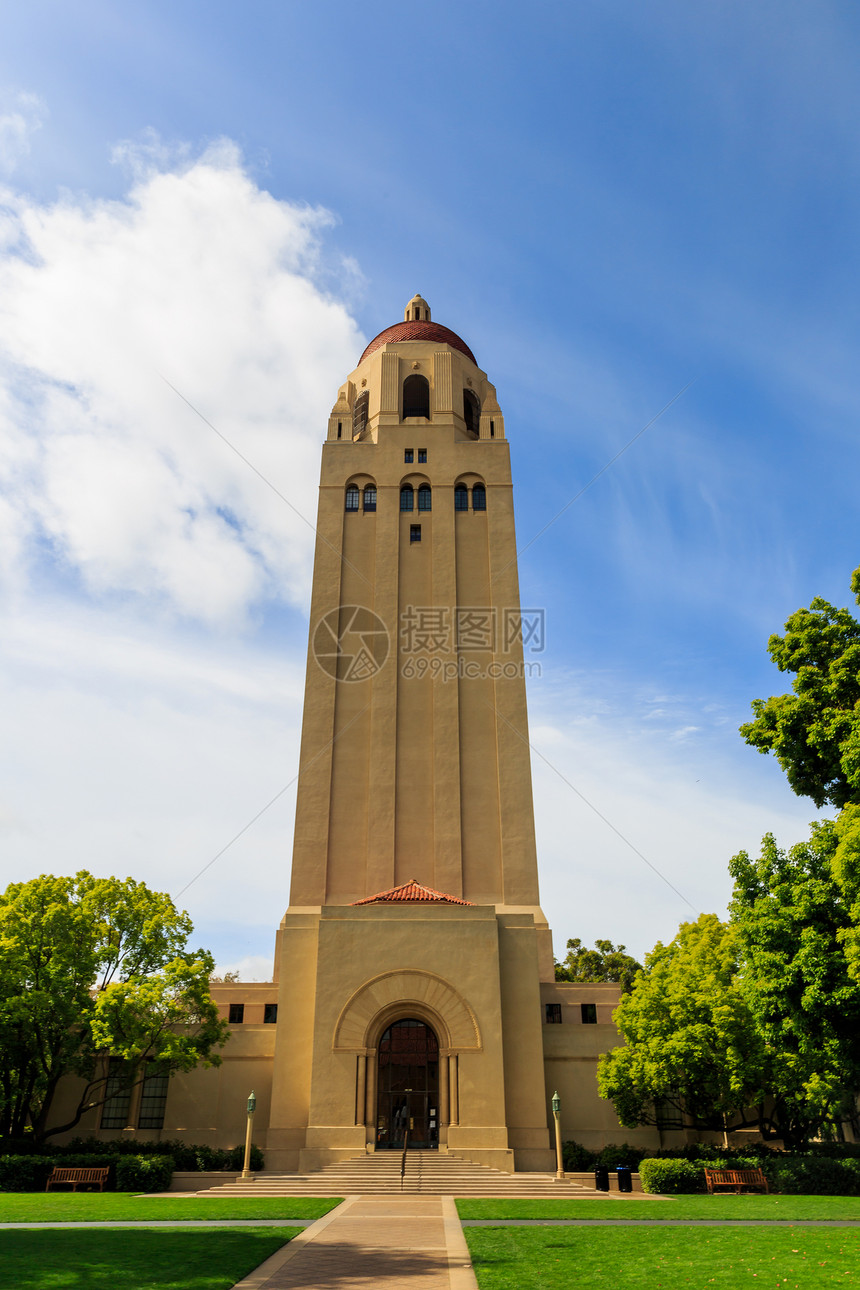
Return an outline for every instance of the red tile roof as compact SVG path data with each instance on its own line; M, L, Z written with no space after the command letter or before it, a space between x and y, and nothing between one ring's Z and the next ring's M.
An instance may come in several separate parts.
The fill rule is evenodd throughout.
M437 891L414 880L367 898L354 902L354 906L375 903L387 903L410 902L455 904L465 906L473 903L463 899Z
M448 328L434 322L417 320L409 320L392 325L377 335L367 346L361 356L359 364L372 353L386 344L401 341L435 341L446 344L460 351L477 366L477 362L468 346L458 335Z

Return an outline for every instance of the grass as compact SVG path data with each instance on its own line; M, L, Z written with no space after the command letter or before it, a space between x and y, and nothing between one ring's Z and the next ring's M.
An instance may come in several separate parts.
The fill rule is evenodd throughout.
M301 1230L285 1226L277 1229L174 1230L143 1229L52 1231L48 1240L42 1231L0 1230L0 1266L3 1270L3 1285L20 1290L228 1290Z
M0 1193L0 1222L32 1222L117 1221L205 1219L233 1220L266 1219L317 1219L341 1203L339 1198L185 1198L181 1197L149 1198L120 1193L52 1193Z
M781 1195L723 1195L686 1196L641 1200L632 1197L615 1200L524 1199L520 1200L465 1199L456 1201L460 1219L645 1219L657 1222L668 1219L715 1219L731 1221L756 1219L779 1220L790 1222L817 1219L843 1219L860 1221L860 1197L795 1196Z
M686 1290L713 1287L770 1286L815 1290L819 1287L860 1284L860 1229L707 1229L707 1233L688 1228L545 1228L465 1229L480 1290L590 1290L614 1286L626 1290Z

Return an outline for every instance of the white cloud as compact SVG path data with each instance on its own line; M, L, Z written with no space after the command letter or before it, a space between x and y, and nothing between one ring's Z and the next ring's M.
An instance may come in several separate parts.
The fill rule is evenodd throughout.
M8 190L0 274L0 336L4 451L0 457L5 576L14 579L36 567L48 541L53 554L93 597L118 592L210 624L232 625L268 598L304 605L308 596L313 530L211 430L166 381L207 418L307 520L314 521L319 442L337 387L360 353L362 340L346 308L322 289L317 279L327 274L319 237L332 218L324 211L276 200L251 181L233 144L221 143L193 161L180 151L172 170L157 169L166 159L151 141L137 152L126 144L122 157L135 162L135 180L125 200L109 201L67 196L47 207Z
M0 107L0 171L10 174L16 169L20 160L30 152L31 136L42 127L47 113L46 106L40 97L31 93L19 92L6 95Z

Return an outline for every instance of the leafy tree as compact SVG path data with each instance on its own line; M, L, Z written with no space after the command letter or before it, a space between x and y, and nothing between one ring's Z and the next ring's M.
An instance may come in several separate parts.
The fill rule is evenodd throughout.
M599 1093L613 1102L622 1125L660 1124L668 1110L692 1125L705 1128L743 1114L744 1108L761 1100L764 1053L751 1011L737 984L737 944L733 929L711 914L681 925L677 937L666 946L659 942L647 957L630 993L623 996L613 1018L627 1044L601 1056L598 1068Z
M848 971L854 980L860 981L860 806L852 805L843 809L835 823L836 843L832 861L833 876L840 889L850 920L850 925L840 931L840 938L845 949Z
M810 796L819 808L827 801L838 807L860 802L860 622L846 609L839 609L816 597L808 609L797 610L785 623L785 636L771 635L768 644L769 654L781 671L794 674L793 693L753 701L754 720L739 727L745 741L763 753L774 752L796 794ZM851 586L860 604L860 567L852 575Z
M75 1127L85 1111L106 1101L108 1054L122 1058L125 1086L141 1081L147 1062L156 1061L169 1071L190 1069L200 1062L210 1065L221 1062L215 1050L225 1042L229 1032L210 997L208 983L214 964L206 950L188 951L185 944L193 929L188 914L177 911L169 897L133 880L98 879L83 870L74 877L44 876L9 887L0 897L0 1136L16 1138L31 1130L37 1141ZM50 1124L57 1087L66 1074L82 1079L79 1101L65 1122Z
M641 965L631 956L626 953L624 945L614 946L610 940L595 940L595 949L586 949L578 937L567 941L568 954L563 962L555 961L555 977L557 981L574 982L598 982L619 983L625 993L630 990L637 972L641 970Z
M767 1116L768 1127L790 1147L802 1145L830 1120L849 1116L860 1084L860 976L857 971L857 923L844 893L848 887L857 896L858 816L856 809L839 820L813 823L810 839L783 852L767 834L758 861L741 852L729 865L735 884L730 910L742 964L738 982L766 1051L766 1085L772 1100Z

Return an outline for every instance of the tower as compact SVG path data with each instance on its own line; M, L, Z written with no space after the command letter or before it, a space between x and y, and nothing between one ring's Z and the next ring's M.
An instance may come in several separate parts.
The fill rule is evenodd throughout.
M290 901L279 931L276 958L279 1000L267 1150L269 1168L311 1168L360 1152L402 1145L406 1124L412 1141L508 1169L551 1167L544 1086L540 983L553 980L550 933L539 903L526 712L523 645L508 443L495 390L464 340L432 319L427 301L415 295L398 322L372 340L337 395L323 449Z

